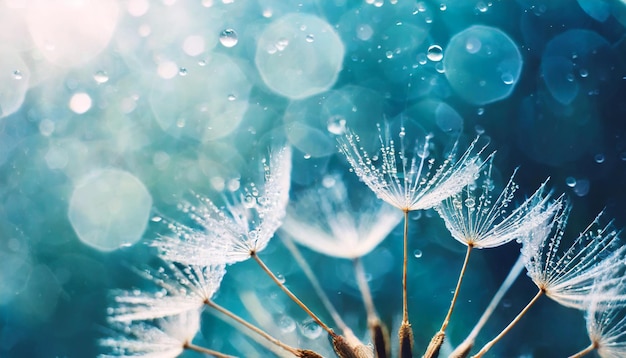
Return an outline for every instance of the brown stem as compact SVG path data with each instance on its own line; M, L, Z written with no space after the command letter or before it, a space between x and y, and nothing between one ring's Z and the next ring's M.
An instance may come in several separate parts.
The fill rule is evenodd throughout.
M409 321L408 317L407 288L407 273L408 251L408 210L404 210L404 224L403 247L404 247L403 254L403 275L402 282L403 288L402 286L403 292L403 317L402 321L408 323Z
M472 358L477 358L481 357L496 343L507 333L513 328L513 327L525 314L534 304L545 292L543 289L540 289L536 295L533 298L515 318L511 321L507 327L500 332L496 337L486 344L483 347L476 355L472 356Z
M481 330L508 290L517 278L524 268L524 262L521 253L507 276L483 313L481 317L465 340L451 353L450 358L464 358L468 356L471 349L473 348L475 340Z
M598 348L598 346L596 342L592 342L589 346L575 354L572 355L568 358L580 358L590 353Z
M253 259L257 262L262 269L281 289L287 296L299 306L319 325L325 330L326 330L331 337L335 337L336 335L331 328L330 328L320 320L318 316L314 314L311 310L288 289L273 273L258 256L255 251L250 253L250 254Z
M450 320L451 315L453 311L460 289L467 266L473 245L468 244L464 261L462 267L448 312L439 331L435 334L431 340L423 357L426 358L433 358L438 357L440 349L445 339L445 331Z
M323 304L329 312L335 323L344 333L349 332L353 334L350 329L340 316L337 310L323 290L318 280L310 266L302 256L299 250L292 240L283 236L283 242L307 277Z
M244 326L255 333L264 338L270 342L282 348L296 356L299 356L300 350L290 346L280 341L264 331L250 323L223 307L210 300L205 300L205 304L223 314L233 320Z
M224 354L207 348L195 345L189 342L186 342L183 346L185 350L186 349L213 356L219 358L236 358L235 356Z
M461 271L458 280L452 300L447 314L441 327L440 331L443 333L446 329L448 324L456 302L464 276L473 246L474 245L468 244L467 249L465 257Z

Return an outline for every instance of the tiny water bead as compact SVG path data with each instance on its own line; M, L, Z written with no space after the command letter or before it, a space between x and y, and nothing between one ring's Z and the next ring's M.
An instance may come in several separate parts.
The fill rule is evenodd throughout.
M423 252L419 249L416 249L415 251L414 249L413 256L418 259L422 257L423 256Z
M428 49L427 53L427 57L430 61L437 62L442 60L443 58L443 51L440 45L431 45Z
M319 338L323 332L322 327L317 324L313 319L308 318L298 325L299 330L302 335L311 340Z
M22 72L19 70L14 70L13 73L13 77L17 80L21 80L23 77Z
M345 133L346 129L346 118L340 115L334 115L328 118L327 127L329 133L336 135L342 135Z
M107 72L103 70L99 70L94 73L93 78L96 82L96 83L101 84L105 83L109 81L109 76Z
M232 28L228 28L223 30L220 34L219 39L221 45L227 48L231 48L237 45L238 41L238 36L237 32L233 29Z
M605 158L604 154L600 153L594 156L594 161L599 164L600 164L605 162Z

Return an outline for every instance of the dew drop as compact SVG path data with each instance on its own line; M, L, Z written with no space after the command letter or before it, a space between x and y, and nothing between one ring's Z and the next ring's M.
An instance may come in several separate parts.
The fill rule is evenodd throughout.
M21 80L23 77L23 75L21 71L19 70L15 70L14 69L13 74L14 79L19 80Z
M443 51L440 45L432 45L428 48L427 53L427 57L430 61L437 62L442 60L443 58Z
M445 11L447 9L447 5L445 4L440 4L440 8L439 6L440 11Z
M579 70L579 74L581 78L585 78L588 77L589 74L587 69L582 68Z
M314 35L312 34L308 34L305 39L306 41L306 42L310 43L314 42Z
M514 79L513 75L507 72L502 74L501 78L504 84L509 85L513 84L514 83Z
M308 318L299 325L300 333L301 331L302 335L309 339L317 339L322 333L322 329L313 319L309 318Z
M188 72L186 68L182 67L180 67L178 72L179 76L184 76L182 77L186 76Z
M483 2L481 1L476 4L476 8L479 12L484 13L488 10L488 6Z
M330 188L334 186L336 182L336 180L334 176L330 175L325 175L322 180L322 184L324 188Z
M101 70L94 72L93 79L97 82L95 83L102 84L108 82L109 78L109 77L106 71Z
M244 199L243 204L244 207L250 209L255 207L256 205L256 198L251 195L247 195Z
M224 29L220 34L219 42L225 47L230 48L235 46L238 42L238 36L235 30L230 28L226 29Z
M230 100L231 102L236 100L236 96L233 94L229 94L227 98L229 102Z
M338 135L342 135L345 133L346 127L346 120L343 116L339 115L334 115L330 117L329 116L327 123L327 129L331 134Z
M605 161L605 157L604 154L600 153L594 156L594 161L599 164L603 163Z
M565 182L568 187L572 187L576 186L576 182L577 182L575 178L570 176L565 179Z
M311 157L311 155L307 153L303 155L304 159L310 159Z
M413 255L413 256L418 259L422 257L423 256L423 252L421 250L418 249L414 250Z
M286 281L285 277L283 277L285 276L279 273L277 273L276 276L277 280L282 284L284 284Z
M289 40L285 38L280 38L276 43L274 46L276 50L281 51L283 51L289 44Z
M154 222L161 222L162 220L163 219L159 216L155 216L151 218L151 221Z

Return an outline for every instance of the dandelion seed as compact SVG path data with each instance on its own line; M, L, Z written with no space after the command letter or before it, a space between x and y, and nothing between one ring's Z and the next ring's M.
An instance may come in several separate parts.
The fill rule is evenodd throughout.
M512 240L523 236L552 217L560 207L560 201L549 204L550 195L545 193L545 181L534 194L509 214L507 209L513 201L515 192L518 187L513 180L515 171L499 195L495 198L493 192L494 186L491 176L492 170L493 156L491 156L484 167L477 182L469 185L459 192L446 199L435 208L443 219L453 238L467 246L466 254L449 309L441 327L430 343L424 356L428 358L437 356L445 335L445 331L453 311L467 266L472 248L490 248L502 245Z
M264 186L251 185L236 191L228 198L224 197L225 207L218 207L208 198L196 195L197 204L186 203L182 205L183 212L187 212L197 227L193 227L177 222L168 223L172 235L161 236L152 244L160 249L162 258L172 261L190 265L222 264L230 264L248 259L252 253L258 253L264 249L282 222L289 195L291 163L291 150L288 146L271 151L269 162L263 161ZM256 198L256 205L250 205L250 196Z
M401 356L411 356L413 340L411 328L408 318L407 287L408 237L408 212L418 210L431 208L472 182L483 164L480 160L480 154L485 147L475 150L479 138L473 141L468 149L455 161L456 147L438 167L433 170L435 162L430 156L430 136L426 136L422 144L416 142L411 156L407 154L405 142L406 132L403 126L398 136L400 145L398 152L386 124L384 136L379 125L380 165L375 165L373 159L361 146L359 137L348 129L343 137L339 137L339 150L343 153L357 175L379 198L404 212L404 249L402 289L403 293L403 316L399 335Z

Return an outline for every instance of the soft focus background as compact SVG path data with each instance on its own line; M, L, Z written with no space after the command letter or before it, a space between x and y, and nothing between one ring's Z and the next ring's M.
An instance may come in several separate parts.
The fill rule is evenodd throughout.
M556 193L565 192L575 202L569 229L574 236L604 208L620 228L626 224L626 3L621 0L422 0L332 0L328 1L234 0L0 0L0 357L90 357L98 355L97 339L111 333L105 325L108 289L143 287L130 268L154 262L154 251L141 243L163 229L154 217L161 212L176 218L176 204L192 191L210 196L238 185L249 160L266 154L272 141L287 140L295 149L293 179L294 191L320 181L331 169L342 168L348 177L345 161L336 154L335 137L350 127L365 138L376 133L376 123L401 118L420 134L434 133L436 138L461 137L463 143L480 133L491 138L501 184L518 165L520 192L529 196L547 176ZM436 213L429 211L411 215L410 307L418 351L423 349L445 315L465 249L449 237ZM326 336L274 288L250 262L231 266L216 300L288 340L295 339L303 346L328 347ZM545 298L490 354L495 357L556 357L569 355L587 345L582 312L561 308ZM474 254L448 334L453 345L463 340L520 251L515 242L507 246ZM364 260L381 316L395 328L400 318L401 234L401 227ZM360 336L365 336L365 319L349 262L303 250L333 301ZM267 354L259 345L248 343L226 324L207 313L196 342L230 353ZM287 284L325 318L329 320L278 237L262 255ZM533 285L523 273L479 338L479 345L492 337L535 294ZM355 182L352 191L368 191L365 186Z

